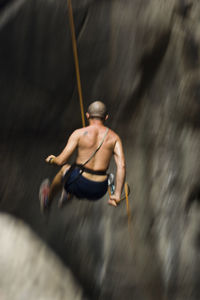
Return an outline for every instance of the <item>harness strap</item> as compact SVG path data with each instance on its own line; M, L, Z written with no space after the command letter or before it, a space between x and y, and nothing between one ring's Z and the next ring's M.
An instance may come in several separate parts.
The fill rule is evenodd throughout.
M82 172L85 172L96 175L107 175L106 170L94 170L87 168L80 164L74 164L78 167L79 167Z
M97 148L92 154L86 162L82 164L82 167L86 165L95 155L99 150L103 144L108 133L109 129L110 128L107 128L104 136L101 142Z

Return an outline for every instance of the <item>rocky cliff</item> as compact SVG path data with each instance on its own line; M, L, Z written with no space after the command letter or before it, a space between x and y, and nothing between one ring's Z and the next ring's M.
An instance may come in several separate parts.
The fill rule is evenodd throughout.
M62 259L79 281L88 299L139 300L149 299L180 300L196 300L200 298L199 279L199 226L200 168L199 115L200 111L199 92L200 3L196 0L152 0L72 1L73 5L85 110L90 102L99 98L107 104L110 114L110 118L107 124L119 133L124 144L127 163L127 180L131 188L130 201L132 220L128 229L125 202L116 209L107 205L107 197L96 203L74 199L62 211L58 210L55 204L49 217L42 217L39 212L38 191L41 180L45 177L52 177L58 169L45 165L44 160L45 156L52 153L58 154L64 146L71 131L81 126L80 112L77 92L66 1L38 0L0 1L0 69L1 115L0 119L1 141L1 209L24 220Z

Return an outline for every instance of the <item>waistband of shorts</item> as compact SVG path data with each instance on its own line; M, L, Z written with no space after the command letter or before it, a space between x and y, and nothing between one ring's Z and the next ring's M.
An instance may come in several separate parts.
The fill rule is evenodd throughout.
M107 175L107 170L93 170L89 168L82 166L84 165L78 164L74 164L75 167L77 167L83 172L89 173L95 175Z

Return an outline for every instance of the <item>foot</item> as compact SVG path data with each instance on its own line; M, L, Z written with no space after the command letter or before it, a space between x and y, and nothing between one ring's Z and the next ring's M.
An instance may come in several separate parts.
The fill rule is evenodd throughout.
M72 198L72 195L71 194L66 192L65 189L63 189L61 195L61 196L58 202L58 208L63 208L66 203Z
M49 179L45 179L41 184L39 192L40 207L41 213L45 213L43 212L48 211L49 207L49 201L48 197L50 188L50 184Z

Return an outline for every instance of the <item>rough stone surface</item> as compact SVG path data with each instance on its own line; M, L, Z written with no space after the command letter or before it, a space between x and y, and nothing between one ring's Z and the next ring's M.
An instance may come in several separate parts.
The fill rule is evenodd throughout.
M57 154L63 148L70 133L81 124L67 12L66 1L35 0L25 1L21 0L13 1L1 1L0 24L0 80L1 102L0 123L1 137L1 209L17 216L27 222L54 250L71 269L82 286L89 299L138 300L148 299L153 300L196 300L200 298L199 279L199 255L200 143L199 59L200 49L200 4L198 0L125 0L77 1L73 2L85 108L93 100L100 99L105 101L110 111L110 119L107 124L119 133L124 143L127 162L127 179L131 188L130 202L132 221L128 230L125 202L117 209L107 206L107 197L96 203L74 199L61 211L54 207L49 217L45 218L39 215L38 190L41 180L45 177L52 177L58 169L45 165L44 160L45 156L51 153Z
M0 214L0 287L0 300L28 300L26 299L50 300L60 299L61 300L78 300L83 299L81 289L75 281L71 272L64 267L61 262L29 228L22 222L4 214Z

